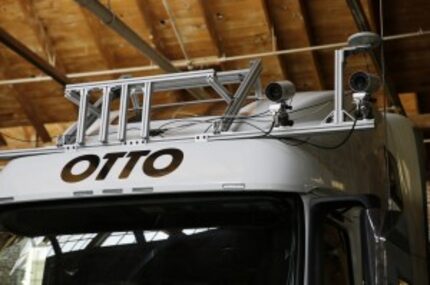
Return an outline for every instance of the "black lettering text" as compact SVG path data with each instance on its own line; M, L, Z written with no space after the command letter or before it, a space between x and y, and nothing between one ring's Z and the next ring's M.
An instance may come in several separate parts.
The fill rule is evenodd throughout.
M81 181L85 179L91 175L97 168L100 162L100 158L96 155L83 155L72 160L66 164L61 173L61 178L66 182L73 183ZM77 164L84 161L90 162L87 168L82 172L78 174L73 174L72 172L72 168Z
M100 171L96 178L96 180L104 180L117 160L120 158L125 156L126 154L126 152L117 152L115 153L109 153L107 154L102 158L107 159L107 160Z
M123 169L119 176L120 179L123 179L128 178L131 172L134 168L140 157L148 155L151 152L146 150L144 151L135 151L131 152L126 156L130 158L129 159L127 163Z
M180 149L169 148L171 149L166 149L155 152L150 155L145 161L143 166L143 170L146 175L153 177L159 177L164 176L174 171L181 163L183 159L183 153ZM170 164L163 168L159 169L154 167L154 164L157 159L164 155L168 155L172 157Z

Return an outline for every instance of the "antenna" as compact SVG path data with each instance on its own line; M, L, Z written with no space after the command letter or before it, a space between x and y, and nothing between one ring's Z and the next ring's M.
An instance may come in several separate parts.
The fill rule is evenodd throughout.
M366 32L361 32L351 35L348 39L348 46L351 47L359 48L372 49L379 47L381 44L381 38L378 34L371 32Z
M344 88L344 71L347 59L351 55L359 53L366 53L382 44L381 38L377 33L367 32L361 32L354 34L348 38L348 46L335 51L335 101L334 111L326 118L337 124L342 123L346 120L344 119L355 120L359 117L354 118L346 111L345 111L343 106ZM366 91L357 98L359 106L365 98L366 107L367 109L371 107L369 94ZM354 78L355 80L365 81L374 77L364 76L366 77L356 75ZM372 89L375 89L378 85L374 79L366 83L371 84ZM369 112L369 116L364 116L370 118L371 116Z

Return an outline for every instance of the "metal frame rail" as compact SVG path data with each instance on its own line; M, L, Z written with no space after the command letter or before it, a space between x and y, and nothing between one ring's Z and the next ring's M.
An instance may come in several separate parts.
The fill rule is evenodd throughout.
M127 139L127 116L129 99L141 94L142 96L140 137L144 142L149 142L151 101L154 92L177 90L206 87L212 87L219 96L228 103L232 110L227 115L235 116L252 88L258 85L257 80L262 70L261 61L257 60L252 65L250 69L218 73L213 69L198 71L178 73L139 78L126 79L79 84L67 85L65 92L66 98L79 106L79 113L76 126L63 136L68 137L61 142L63 145L75 144L82 147L86 142L85 132L88 126L100 117L99 141L102 145L108 143L110 111L112 99L120 93L118 141L124 143ZM89 104L89 97L92 91L100 91L103 97L94 104ZM241 83L233 99L224 85ZM69 137L77 136L74 142ZM134 105L139 104L138 100L134 100Z
M218 72L212 69L160 75L147 77L123 79L79 84L71 84L66 86L65 97L75 104L79 106L78 121L59 138L57 146L44 148L4 151L0 153L0 159L11 159L26 156L64 152L81 148L98 147L106 145L135 144L146 144L150 142L191 140L198 141L210 141L232 139L262 137L262 131L229 131L235 117L253 88L257 99L262 99L261 85L259 77L262 70L261 60L254 60L249 69L232 71ZM214 132L195 135L167 137L150 137L150 113L152 108L157 106L151 106L151 98L155 92L198 88L211 87L220 98L216 99L188 101L170 104L171 106L220 101L225 101L228 105L224 115L220 117L218 124L214 124ZM324 120L313 125L299 126L275 127L269 135L273 137L287 137L349 130L355 125L355 129L368 129L374 127L374 119L354 122L352 116L346 113L350 120L345 120L343 106L343 87L339 82L336 86L334 98L334 108L331 114L333 120ZM127 118L129 99L133 102L133 109L140 111L141 115L139 138L127 139ZM119 98L119 121L117 138L109 141L110 113L111 105L114 98ZM86 132L88 127L100 118L100 123L97 141L86 141ZM101 97L94 103L90 102L89 97L93 91L101 92ZM235 94L231 96L225 85L240 84ZM343 58L336 56L337 75L342 72ZM140 103L136 96L142 96L142 106L138 106Z

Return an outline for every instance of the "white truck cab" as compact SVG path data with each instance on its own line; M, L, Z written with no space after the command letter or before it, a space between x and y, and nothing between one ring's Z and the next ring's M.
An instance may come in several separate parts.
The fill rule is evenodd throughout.
M424 196L416 138L409 120L398 115L376 112L368 99L373 91L365 88L349 93L343 90L342 78L344 61L349 52L361 52L364 47L346 47L336 53L336 91L295 93L291 83L279 82L267 88L267 99L262 93L259 77L262 67L257 59L249 69L224 72L207 70L138 78L70 85L66 89L66 97L79 106L79 119L59 140L56 147L2 152L0 158L10 160L0 175L0 230L14 235L14 239L0 254L0 260L8 259L9 276L0 275L12 284L357 284L428 284L424 212ZM225 115L162 120L151 120L151 99L158 91L201 88L220 96L227 105ZM226 88L227 84L240 84L234 95ZM182 104L204 104L207 100L182 102Z

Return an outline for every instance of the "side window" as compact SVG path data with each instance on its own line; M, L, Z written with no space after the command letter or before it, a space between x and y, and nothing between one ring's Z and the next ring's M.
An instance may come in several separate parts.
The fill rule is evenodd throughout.
M351 259L351 252L346 231L332 222L328 219L326 219L323 225L322 232L322 258L323 280L322 284L346 284L344 285L352 284Z
M385 152L387 161L390 192L389 203L389 210L402 211L403 207L403 202L400 184L400 178L399 174L397 161L390 151L386 150Z

